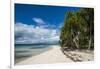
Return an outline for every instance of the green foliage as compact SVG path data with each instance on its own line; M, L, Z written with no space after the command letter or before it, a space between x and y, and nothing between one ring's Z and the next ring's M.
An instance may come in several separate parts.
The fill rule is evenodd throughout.
M82 8L84 9L80 9L79 11L71 11L67 12L65 16L63 28L62 26L61 30L60 41L62 48L66 47L71 48L78 48L79 49L84 48L91 49L89 48L94 48L94 9L92 8Z

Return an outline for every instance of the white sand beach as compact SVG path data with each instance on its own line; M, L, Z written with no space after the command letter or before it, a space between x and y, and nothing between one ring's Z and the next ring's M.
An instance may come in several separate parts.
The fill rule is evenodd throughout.
M53 63L57 63L70 62L74 62L69 58L68 58L64 55L60 49L60 46L52 46L53 48L52 49L38 55L34 56L31 57L18 63L16 63L17 65L26 64L40 64Z
M61 50L61 47L60 46L52 45L54 46L50 46L53 48L49 50L37 55L30 57L25 60L21 61L15 64L19 65L23 65L34 64L42 64L57 63L65 63L76 62L89 61L93 61L94 59L94 55L93 51L88 52L84 51L65 51L64 54Z

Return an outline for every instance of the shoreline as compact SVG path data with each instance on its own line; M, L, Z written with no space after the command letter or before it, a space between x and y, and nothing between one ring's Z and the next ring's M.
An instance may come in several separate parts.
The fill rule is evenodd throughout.
M73 62L71 59L66 57L66 54L65 56L61 50L61 47L60 46L52 45L52 49L38 55L30 57L25 60L22 61L18 63L16 63L16 65L20 65L25 64L23 65L30 64L42 64L55 63L60 63L69 62Z
M17 55L17 57L15 58L15 64L16 64L22 61L24 61L30 58L30 57L33 57L41 54L52 49L52 46L48 46L49 47L43 48L41 49L41 48L38 48L38 49L33 49L30 51L30 54L27 55L27 54L26 55L25 54L23 55L23 54L20 56ZM26 56L24 57L24 56ZM30 55L31 54L31 55ZM19 57L19 58L18 58ZM21 58L20 58L21 57Z

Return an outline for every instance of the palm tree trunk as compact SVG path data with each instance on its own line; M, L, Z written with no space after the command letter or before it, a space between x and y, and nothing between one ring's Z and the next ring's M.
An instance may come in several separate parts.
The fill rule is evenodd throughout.
M88 49L90 50L91 46L91 37L90 37Z
M79 42L75 41L79 38L77 36L73 39L73 43L74 42L76 47L77 47L78 50L79 48Z

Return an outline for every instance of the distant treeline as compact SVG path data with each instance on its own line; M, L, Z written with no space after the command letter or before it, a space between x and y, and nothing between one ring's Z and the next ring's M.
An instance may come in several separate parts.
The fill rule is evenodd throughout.
M65 16L63 28L62 26L61 30L60 39L60 43L62 48L77 49L94 49L94 9L92 8L81 8L83 9L79 9L78 11L68 11Z

